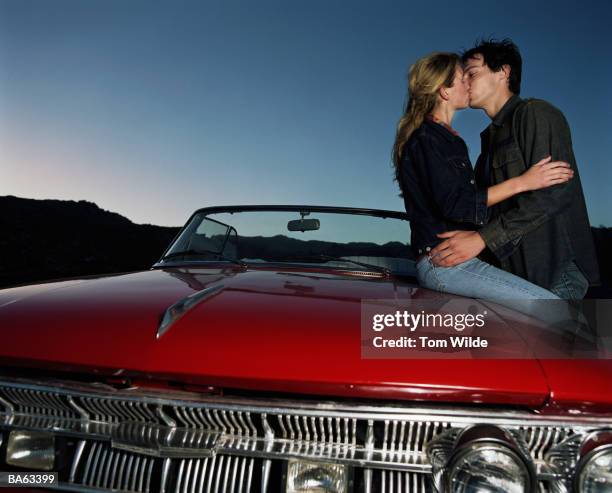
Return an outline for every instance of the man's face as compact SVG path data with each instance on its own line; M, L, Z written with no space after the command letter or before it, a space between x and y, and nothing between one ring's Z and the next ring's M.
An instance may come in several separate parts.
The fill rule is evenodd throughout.
M482 108L493 98L496 93L503 85L499 84L503 76L503 72L493 72L484 62L482 54L475 54L473 57L468 59L464 67L465 79L468 85L469 101L470 108Z
M463 109L467 107L469 103L468 84L464 76L464 70L459 66L455 70L455 75L452 87L446 89L453 106L457 109Z

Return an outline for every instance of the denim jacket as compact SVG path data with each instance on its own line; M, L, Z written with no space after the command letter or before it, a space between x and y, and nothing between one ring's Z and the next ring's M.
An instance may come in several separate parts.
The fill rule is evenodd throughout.
M473 230L485 223L487 216L487 188L478 188L466 145L462 138L452 133L442 125L426 119L423 124L413 132L403 148L400 171L400 186L411 227L411 245L416 256L428 251L442 241L436 234L454 230Z

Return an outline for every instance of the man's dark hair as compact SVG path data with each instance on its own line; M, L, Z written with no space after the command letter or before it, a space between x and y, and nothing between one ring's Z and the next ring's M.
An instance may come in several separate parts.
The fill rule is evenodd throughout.
M474 55L479 54L483 56L483 62L494 72L501 70L503 65L509 65L511 70L509 80L509 90L516 95L520 94L521 77L522 67L522 59L518 47L508 38L501 40L491 39L478 41L477 45L461 54L462 62L465 64L467 60L474 57Z

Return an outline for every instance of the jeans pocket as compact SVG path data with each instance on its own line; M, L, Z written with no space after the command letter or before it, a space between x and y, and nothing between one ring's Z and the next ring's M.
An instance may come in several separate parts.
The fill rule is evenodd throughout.
M571 261L564 274L564 281L566 288L570 294L572 299L583 299L589 287L589 282L575 262L576 261Z
M425 267L427 264L428 257L427 256L423 256L416 262L415 263L415 267L417 271Z
M417 279L420 285L429 289L437 291L444 291L444 285L441 281L437 272L437 268L429 257L425 257L419 264L421 265L417 269Z
M449 269L443 267L441 268L436 266L430 258L429 262L431 266L431 274L434 279L437 286L437 290L443 292L441 291L445 291L445 283L442 282L442 275L441 269Z
M557 277L551 288L551 291L563 299L572 300L579 300L583 298L588 290L589 282L575 262L572 259L565 267Z

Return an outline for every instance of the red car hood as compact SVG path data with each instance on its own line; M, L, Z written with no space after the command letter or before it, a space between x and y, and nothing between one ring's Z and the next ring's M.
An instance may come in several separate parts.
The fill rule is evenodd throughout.
M545 365L553 376L551 380L537 360L450 360L362 359L360 351L360 299L405 299L427 293L408 283L395 279L371 279L322 271L253 269L245 271L233 267L224 269L182 268L149 271L108 277L43 284L0 291L0 365L41 367L102 374L127 375L222 387L356 397L512 404L536 407L543 404L553 392L565 398L573 398L575 389L564 383L561 366ZM164 311L178 300L208 286L222 284L223 289L185 314L160 338L156 340L156 332ZM586 373L598 372L611 378L610 365L595 368L581 367L581 381L590 381Z

